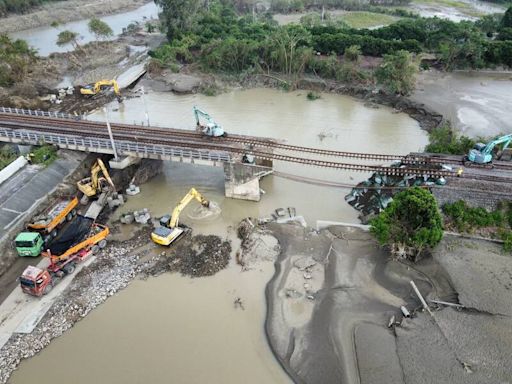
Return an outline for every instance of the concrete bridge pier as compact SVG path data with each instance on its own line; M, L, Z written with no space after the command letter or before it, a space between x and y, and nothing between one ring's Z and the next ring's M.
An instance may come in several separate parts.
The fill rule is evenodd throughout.
M257 165L235 162L224 162L225 188L225 196L230 198L254 201L259 201L261 197L261 191L259 181L261 178L273 172L271 161L268 165Z
M140 162L141 158L136 157L132 156L123 156L121 157L120 157L109 160L109 164L110 168L115 169L124 169L129 166L137 163Z

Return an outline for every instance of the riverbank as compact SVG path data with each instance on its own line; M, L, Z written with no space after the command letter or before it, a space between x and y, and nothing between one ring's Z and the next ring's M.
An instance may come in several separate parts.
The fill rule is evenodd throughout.
M431 257L411 266L390 261L367 232L351 227L331 227L318 233L294 226L271 226L272 235L277 237L282 250L276 264L276 273L267 287L268 312L265 328L274 352L287 372L299 383L353 383L372 384L378 381L413 384L437 382L465 383L500 382L507 381L512 372L507 363L512 355L508 291L512 282L510 256L502 254L497 245L482 241L464 240L447 236ZM421 310L421 305L408 284L413 279L425 297L460 304L461 309L439 306L431 316ZM412 315L406 318L400 309L403 304Z
M0 33L11 33L44 26L48 26L54 22L56 22L60 24L88 18L95 16L101 16L128 11L150 2L146 0L110 0L106 2L101 0L89 0L86 2L78 0L67 0L65 1L49 2L30 13L21 15L19 14L14 14L0 19Z

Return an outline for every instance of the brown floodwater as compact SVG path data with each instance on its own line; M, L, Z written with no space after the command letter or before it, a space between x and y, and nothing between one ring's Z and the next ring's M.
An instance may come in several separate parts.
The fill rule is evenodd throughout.
M123 383L290 383L289 379L272 355L264 335L265 300L264 289L273 272L273 263L263 262L245 273L232 261L227 269L211 277L195 279L169 274L143 281L134 281L128 288L111 298L36 356L22 363L12 377L11 383ZM205 110L229 132L272 137L285 140L292 144L351 151L399 154L420 150L427 142L427 137L415 121L403 114L393 114L389 108L372 109L349 97L325 94L317 101L308 101L304 92L285 93L267 88L231 92L215 97L199 95L177 96L169 93L149 93L146 100L152 124L194 129L192 106L196 105ZM221 168L174 163L167 163L162 174L142 186L140 194L131 198L116 214L147 207L155 217L169 212L190 187L195 187L221 208L221 214L203 219L197 219L195 202L185 209L180 221L191 226L195 233L215 234L232 239L234 251L238 246L233 229L244 216L262 217L270 215L275 208L292 206L314 227L316 219L356 222L357 213L343 201L346 190L301 183L273 176L266 177L260 185L266 192L260 203L225 199L223 173ZM359 173L349 173L277 162L274 166L277 170L302 176L345 183L355 183L367 175ZM117 111L110 112L110 120L129 122L144 120L144 107L141 99L130 99ZM246 310L235 309L233 302L239 296ZM54 373L46 374L48 367L58 367Z

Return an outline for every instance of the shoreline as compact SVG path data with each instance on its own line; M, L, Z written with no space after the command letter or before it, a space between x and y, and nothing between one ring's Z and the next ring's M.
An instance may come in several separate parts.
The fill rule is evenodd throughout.
M70 0L62 2L47 3L37 8L26 14L11 14L0 19L0 34L7 34L17 32L48 26L53 22L64 23L86 19L95 16L105 16L130 11L151 2L147 0L112 0L105 2L98 0L90 0L85 5L83 1L75 0Z

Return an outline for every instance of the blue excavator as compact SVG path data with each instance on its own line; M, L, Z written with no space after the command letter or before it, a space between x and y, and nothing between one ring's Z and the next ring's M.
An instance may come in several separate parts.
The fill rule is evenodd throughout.
M488 164L492 163L493 159L493 152L494 148L498 145L503 144L501 148L501 152L505 151L509 145L512 141L512 133L495 139L486 144L482 143L477 143L469 152L467 156L465 156L464 160L465 164L468 160L470 163L483 164Z
M193 108L197 127L204 135L214 137L226 137L227 134L220 125L215 122L210 115L195 106ZM203 117L207 124L202 124L200 118Z

